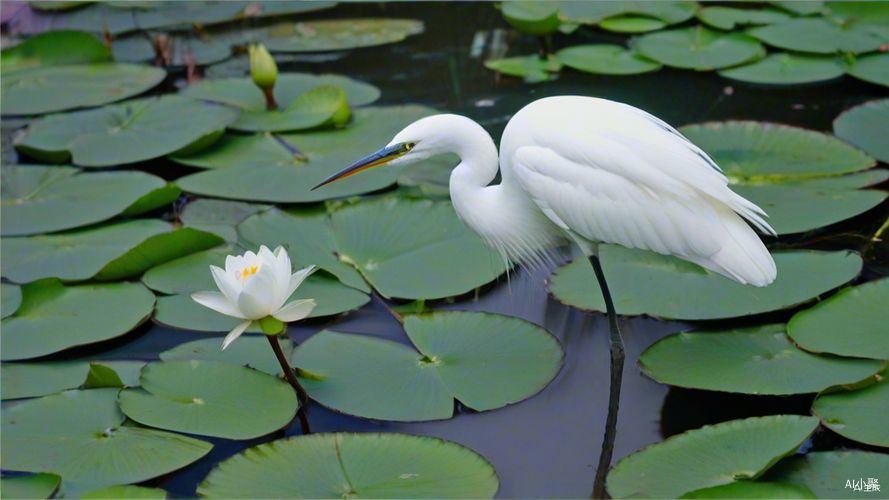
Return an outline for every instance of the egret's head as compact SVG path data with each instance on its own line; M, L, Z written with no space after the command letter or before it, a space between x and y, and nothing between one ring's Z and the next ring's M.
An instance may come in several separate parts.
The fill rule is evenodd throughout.
M329 177L313 188L313 190L325 185L368 169L385 165L403 165L411 164L441 153L449 152L446 135L441 132L446 129L448 118L455 115L436 115L421 119L408 126L396 135L390 143L378 151L359 160L352 165Z

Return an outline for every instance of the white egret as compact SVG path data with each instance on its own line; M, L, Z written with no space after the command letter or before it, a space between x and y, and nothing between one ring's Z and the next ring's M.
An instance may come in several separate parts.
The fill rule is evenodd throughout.
M466 117L449 114L435 115L418 120L401 131L386 147L326 179L317 187L379 165L404 165L445 153L455 153L462 159L450 175L449 190L458 217L500 255L508 265L541 262L559 241L574 241L590 259L605 300L611 332L611 391L608 417L594 494L598 499L604 495L604 479L610 464L615 432L624 351L615 311L598 257L597 243L612 243L676 256L746 285L766 286L776 278L775 262L748 222L765 234L776 235L764 219L764 211L729 189L727 177L709 156L665 122L637 108L610 100L577 96L557 96L531 102L512 117L502 135L499 154L491 137L480 125ZM500 167L501 183L490 186Z

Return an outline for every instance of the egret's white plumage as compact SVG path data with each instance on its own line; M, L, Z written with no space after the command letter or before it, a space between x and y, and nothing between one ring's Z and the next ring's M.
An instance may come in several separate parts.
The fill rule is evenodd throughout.
M455 153L462 159L450 177L450 195L459 218L510 262L540 262L558 240L570 237L588 254L595 252L597 243L614 243L676 256L747 285L766 286L777 277L773 258L745 220L764 233L776 234L763 218L763 210L729 189L727 178L709 156L662 120L632 106L603 99L562 95L538 100L521 109L509 122L501 139L499 159L493 140L482 127L470 119L456 115L436 115L416 121L397 135L385 151L403 148L389 164L407 164L441 153ZM500 169L502 183L488 186Z

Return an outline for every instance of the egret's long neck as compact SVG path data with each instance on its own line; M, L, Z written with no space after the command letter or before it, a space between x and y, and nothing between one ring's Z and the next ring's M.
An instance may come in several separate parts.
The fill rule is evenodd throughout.
M450 178L451 189L453 193L455 183L464 188L485 188L495 177L499 168L498 152L493 140L489 134L479 125L471 119L454 115L448 131L448 137L443 140L445 147L460 157L461 163L454 169Z

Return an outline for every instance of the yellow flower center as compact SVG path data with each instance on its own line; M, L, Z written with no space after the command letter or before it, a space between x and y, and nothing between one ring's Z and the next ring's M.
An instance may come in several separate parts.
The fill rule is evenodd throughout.
M252 265L243 269L241 272L237 273L237 275L241 276L242 284L245 283L248 276L256 274L259 266L252 266Z

